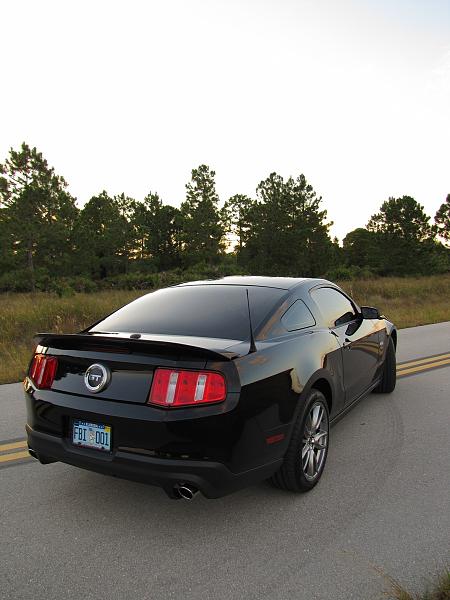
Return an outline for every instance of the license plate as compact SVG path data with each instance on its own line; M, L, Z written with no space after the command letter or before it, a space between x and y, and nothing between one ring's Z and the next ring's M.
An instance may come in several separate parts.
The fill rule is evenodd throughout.
M103 424L96 424L79 420L75 420L73 423L72 434L72 442L74 445L94 449L105 451L111 451L111 427Z

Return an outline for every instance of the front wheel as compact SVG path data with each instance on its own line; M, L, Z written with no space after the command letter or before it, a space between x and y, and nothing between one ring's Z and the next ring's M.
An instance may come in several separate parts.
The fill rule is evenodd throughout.
M389 338L388 346L384 363L382 377L380 383L374 390L375 393L391 393L395 389L396 383L396 355L395 346L392 338Z
M326 400L321 392L313 389L307 397L304 410L299 416L294 426L290 442L282 465L278 471L269 479L273 485L279 488L295 492L305 492L310 490L318 483L324 468L328 452L329 430L329 412Z

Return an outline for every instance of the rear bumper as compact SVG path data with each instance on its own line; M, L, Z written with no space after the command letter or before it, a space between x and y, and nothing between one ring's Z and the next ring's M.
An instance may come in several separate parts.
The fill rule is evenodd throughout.
M116 449L112 453L104 454L94 450L80 449L72 445L67 438L38 431L27 424L26 428L29 448L44 462L59 461L100 473L119 477L162 487L171 496L176 485L181 483L195 485L207 498L218 498L269 477L281 466L282 458L252 469L237 473L230 471L224 464L210 461L157 458Z

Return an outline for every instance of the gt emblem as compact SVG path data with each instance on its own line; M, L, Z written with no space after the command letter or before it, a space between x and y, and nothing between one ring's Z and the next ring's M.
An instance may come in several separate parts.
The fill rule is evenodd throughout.
M84 382L87 388L90 392L95 393L99 392L105 388L109 384L111 376L109 369L103 365L97 363L90 366L86 371L84 375Z

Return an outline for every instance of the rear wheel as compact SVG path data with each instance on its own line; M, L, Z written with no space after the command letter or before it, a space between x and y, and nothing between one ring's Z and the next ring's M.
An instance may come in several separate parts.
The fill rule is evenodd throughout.
M396 383L396 355L394 343L390 337L384 363L383 370L382 378L379 384L374 390L375 393L391 393L395 389Z
M283 464L270 480L272 484L279 488L295 492L306 492L313 488L321 477L325 464L328 451L329 429L329 415L328 406L325 398L321 392L313 389L310 393L305 403L305 407L295 423L289 446L285 455Z

